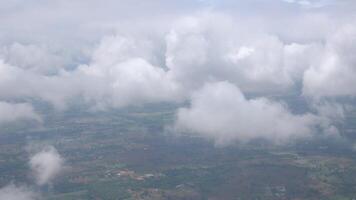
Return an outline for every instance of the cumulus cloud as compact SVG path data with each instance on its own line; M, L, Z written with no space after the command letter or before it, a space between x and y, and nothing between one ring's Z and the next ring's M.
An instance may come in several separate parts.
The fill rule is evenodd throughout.
M102 109L108 107L120 107L130 105L134 105L151 102L174 101L180 98L178 95L179 91L179 86L170 78L162 67L153 65L152 51L150 46L142 41L137 41L133 39L117 35L104 38L93 54L92 59L89 64L84 64L79 66L73 70L60 70L56 75L49 75L9 64L2 61L0 63L0 97L13 99L30 98L49 102L59 109L65 109L72 99L80 99L94 107ZM18 82L19 78L22 82Z
M263 33L250 33L239 29L240 24L235 24L232 18L222 14L203 13L193 17L185 18L177 22L177 24L166 37L167 44L166 61L171 76L180 83L188 90L192 90L199 88L208 81L222 81L226 80L236 84L245 92L263 93L276 92L285 92L291 89L302 80L303 72L312 65L314 58L318 56L318 52L321 47L317 44L286 43L276 36Z
M19 120L34 120L39 122L41 121L41 117L36 113L30 104L24 103L18 103L14 104L0 101L0 124L4 123L15 122Z
M0 189L0 199L3 200L39 200L40 198L39 194L35 192L24 186L17 186L13 184L8 185Z
M73 81L69 79L66 73L54 76L49 76L30 71L17 66L13 66L0 59L0 99L8 99L17 100L30 99L47 101L51 103L57 107L61 108L65 107L67 99L77 94L77 86L69 87L74 84Z
M284 104L264 98L247 99L237 87L230 83L226 82L206 84L202 89L193 94L191 104L188 108L181 108L178 112L176 126L178 130L193 132L214 140L218 144L224 144L236 141L246 142L255 139L259 138L274 142L284 142L292 138L303 138L311 136L317 126L321 123L321 119L317 116L309 113L300 115L293 114Z
M55 74L61 68L65 68L65 64L69 64L69 60L65 62L65 56L50 52L51 51L48 47L42 46L33 45L33 44L26 45L18 43L11 44L13 45L2 47L4 48L0 51L0 55L5 62L11 65L16 66L43 74Z
M44 185L49 183L62 171L64 162L63 158L60 155L54 147L50 146L37 153L31 157L29 163L34 176L35 176L37 184L40 185Z
M325 96L329 97L340 96L356 96L356 78L356 58L355 54L356 50L356 27L347 25L349 26L344 27L329 37L321 58L319 64L307 69L304 75L304 86L303 90L304 94L317 98Z
M34 101L44 101L50 103L59 110L67 109L74 103L85 104L89 109L99 110L151 103L192 101L192 107L180 110L178 115L188 119L193 118L195 110L205 108L196 105L207 103L198 98L199 94L209 95L206 88L215 88L207 83L227 81L229 86L214 86L220 90L230 94L231 98L240 100L231 107L242 112L233 111L230 116L253 118L258 126L252 124L231 128L227 125L226 135L237 140L249 140L256 137L266 138L271 135L270 141L309 135L317 125L336 133L335 129L330 125L335 118L331 117L328 109L319 107L324 97L332 98L341 96L354 97L356 93L355 86L355 34L354 9L356 5L353 1L316 0L244 1L221 0L197 1L167 1L159 0L151 2L132 1L124 0L119 2L111 0L104 3L91 0L67 2L56 0L47 3L32 1L13 1L5 0L0 2L0 22L3 28L0 34L0 102L22 102L13 105L31 113L30 103ZM293 115L283 103L271 101L265 96L278 95L282 96L290 93L311 97L309 103L317 106L311 111L315 114ZM276 119L269 122L278 125L271 128L260 117L259 112L266 113L264 117ZM221 120L231 120L222 117L217 119L216 127L211 127L211 133L224 124ZM219 109L229 109L218 106L200 112L215 112L220 113ZM193 122L187 126L200 132ZM235 128L240 132L237 137L231 129ZM256 99L249 99L244 96L255 95ZM246 112L244 106L250 109L255 112ZM26 117L34 119L35 113ZM180 116L178 124L184 120ZM215 99L218 104L221 99Z
M61 65L58 55L54 55L43 48L32 45L21 45L17 43L4 49L3 60L0 64L0 97L8 99L15 99L28 98L51 102L56 108L65 109L72 100L82 100L91 106L101 109L149 103L182 101L208 81L228 81L237 85L243 92L254 93L265 95L271 93L287 93L303 83L304 94L317 94L323 92L317 86L322 84L323 67L318 67L321 62L327 62L330 56L320 54L326 48L333 48L316 41L293 42L285 41L279 35L258 30L259 23L253 22L244 22L240 18L217 12L203 11L186 17L178 18L171 28L166 29L167 34L164 41L164 35L140 30L140 34L119 34L105 37L91 54L90 60L72 69L56 69ZM49 74L51 70L55 70L55 74ZM151 33L155 37L148 37ZM354 75L346 72L350 77ZM335 89L340 86L334 84ZM249 30L244 29L247 25Z
M85 85L80 85L83 97L87 101L92 102L97 105L116 107L141 104L151 102L174 101L178 98L179 86L170 78L162 67L152 65L154 59L152 53L152 48L150 44L143 41L137 41L133 39L117 35L118 36L105 37L93 55L93 59L89 65L81 65L73 74L74 79L78 78L85 82Z

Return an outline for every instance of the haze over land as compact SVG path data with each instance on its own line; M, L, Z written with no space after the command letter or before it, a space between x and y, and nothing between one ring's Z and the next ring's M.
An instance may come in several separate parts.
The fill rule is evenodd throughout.
M8 135L14 130L21 134L27 130L56 130L58 124L52 120L71 112L85 113L97 120L94 124L107 120L102 114L109 115L127 109L145 109L152 106L148 113L158 106L160 120L151 126L159 126L161 135L187 135L202 138L220 147L247 144L262 140L270 144L285 145L302 141L311 141L316 137L328 142L348 140L356 131L347 128L354 118L349 118L355 111L356 81L356 2L351 0L182 0L157 0L147 1L131 0L107 1L83 0L69 1L55 0L51 1L33 0L1 0L0 8L0 135ZM52 144L41 144L35 153L27 149L28 171L33 180L34 187L50 186L52 181L64 171L65 159ZM9 183L0 190L0 199L23 200L40 198L38 192L30 186L19 186ZM24 133L21 137L30 150L33 135ZM25 196L12 197L9 191ZM79 121L86 116L74 116ZM143 127L149 129L147 123Z

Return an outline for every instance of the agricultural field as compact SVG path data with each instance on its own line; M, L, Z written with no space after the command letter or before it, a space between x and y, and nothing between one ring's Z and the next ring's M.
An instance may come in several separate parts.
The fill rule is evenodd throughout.
M102 114L78 111L61 114L53 113L46 118L46 126L29 128L26 132L15 129L7 128L8 133L0 135L0 187L10 182L17 184L31 184L34 180L28 172L28 147L44 144L54 145L65 160L65 169L51 184L36 188L48 200L113 199L150 199L154 200L165 199L207 199L211 200L226 199L296 199L325 199L336 200L356 198L356 157L351 140L342 139L327 142L317 138L306 141L298 141L285 145L271 145L263 141L254 141L250 143L218 146L208 140L187 134L176 134L170 130L174 115L174 105L154 105L154 109L149 107L133 108ZM347 134L353 129L354 125L349 123ZM354 121L350 113L350 122Z

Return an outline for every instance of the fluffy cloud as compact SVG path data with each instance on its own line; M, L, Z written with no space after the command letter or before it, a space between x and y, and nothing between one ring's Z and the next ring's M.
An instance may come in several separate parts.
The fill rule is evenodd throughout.
M328 40L319 64L310 68L305 72L304 79L303 90L304 94L315 97L321 97L326 96L330 97L337 96L356 96L356 78L356 58L355 54L356 50L356 27L352 26L346 26L331 36L330 36Z
M39 195L26 187L22 186L19 186L19 187L12 184L9 185L4 187L0 189L0 199L3 200L37 200L40 198Z
M41 74L15 66L10 65L1 60L0 61L0 98L5 99L22 100L26 98L47 101L52 103L56 106L60 108L65 107L67 99L76 95L78 91L77 92L77 86L70 87L73 85L75 85L74 80L69 79L68 74L63 72L59 75L53 76L49 76Z
M178 22L168 35L166 39L167 43L166 62L171 76L180 83L188 90L192 90L199 88L208 81L222 81L227 80L238 85L245 92L263 93L276 92L286 92L301 81L305 70L311 66L321 47L317 44L312 44L285 43L276 36L259 33L249 33L241 30L237 27L242 25L234 23L232 19L225 15L219 14L204 13L193 17L185 18Z
M331 39L326 46L319 42L291 42L285 41L277 35L264 32L255 28L260 24L254 22L248 25L250 29L246 30L242 28L248 24L240 19L228 15L215 12L205 11L178 20L168 32L164 41L162 33L149 38L150 32L140 31L141 33L117 35L105 37L91 54L91 60L72 69L57 69L64 63L59 63L58 56L36 46L15 44L5 49L3 59L0 65L0 97L4 99L20 99L27 98L51 102L56 108L65 109L72 100L81 100L95 108L101 109L148 103L180 101L186 99L191 93L200 88L208 81L228 81L237 85L244 92L266 95L273 93L282 93L290 92L303 83L303 90L306 95L312 94L325 93L320 87L334 76L339 77L338 72L327 76L330 61L334 56L329 56L329 52L335 54L333 45L337 39ZM344 82L350 83L354 74L349 72L349 67L337 70L349 76ZM337 56L340 63L348 62L349 56L341 52L344 57ZM338 88L345 85L332 84L328 90L342 92ZM343 51L346 47L341 45L337 51ZM53 69L55 74L49 74ZM352 39L350 33L347 38ZM49 67L53 62L53 68Z
M51 50L47 47L41 46L37 46L32 44L28 45L25 45L18 43L11 44L13 45L3 47L2 51L0 51L0 55L5 62L11 65L15 66L32 71L43 74L55 74L60 68L64 68L66 64L70 63L69 61L65 61L65 56L51 52Z
M88 65L80 66L73 74L73 79L79 79L85 83L79 86L83 96L86 101L91 102L95 105L105 107L105 106L120 107L130 105L135 105L150 102L175 101L179 98L178 94L180 89L178 85L169 77L163 68L152 64L154 59L152 53L152 48L149 43L142 41L137 41L133 39L120 36L112 36L104 39L94 53L92 62Z
M0 102L0 124L4 123L13 122L20 120L30 120L41 121L41 120L40 116L36 113L30 104L24 103L13 104L5 102Z
M92 59L89 64L80 65L75 70L62 70L54 75L49 75L41 73L37 73L31 69L26 69L0 61L0 97L14 99L30 98L49 102L59 109L65 109L72 99L82 99L91 106L98 108L115 107L120 107L130 105L135 105L150 102L175 101L180 98L178 95L180 88L168 75L162 67L155 66L149 62L154 62L151 46L141 45L146 43L120 36L113 36L104 38L98 47L93 53Z
M50 183L62 170L64 161L55 148L51 146L50 146L32 156L29 163L32 171L36 179L38 185L42 185Z
M193 94L190 107L188 108L181 108L178 112L176 126L179 130L197 133L214 140L219 144L224 144L236 141L240 141L244 142L259 138L274 142L284 142L292 138L304 138L310 136L320 124L322 121L318 116L311 114L295 115L283 104L269 100L265 98L247 99L237 87L227 82L220 82L218 83L210 83L206 85L200 90Z
M86 104L89 108L101 110L150 103L192 101L193 108L180 110L178 124L189 118L184 123L190 130L212 134L231 118L217 117L215 127L205 127L211 131L200 131L193 119L194 112L221 113L220 109L231 110L220 106L203 109L205 102L197 97L201 94L209 95L206 88L214 88L209 82L229 82L227 86L215 86L233 99L239 99L238 103L232 105L231 117L252 118L258 126L245 122L245 126L229 127L223 134L235 140L249 140L256 137L269 138L274 141L310 135L314 126L320 126L325 130L336 133L335 129L330 125L335 118L329 116L330 112L320 104L322 97L355 96L356 92L355 87L355 32L354 11L355 5L352 1L314 0L246 1L216 0L202 1L166 1L158 0L150 3L138 1L116 1L110 0L104 3L91 0L67 2L57 0L44 3L33 1L11 1L5 0L0 2L0 22L4 30L0 33L0 87L0 101L9 102L21 102L27 104L14 104L9 107L21 107L31 113L30 103L34 101L47 101L59 110L68 108L72 102ZM281 103L270 101L265 97L272 95L284 95L290 93L310 97L316 106L314 114L294 115ZM263 118L275 118L269 122L278 126L268 127ZM257 96L254 100L245 98L245 94ZM237 129L239 134L233 133L232 129ZM33 119L35 114L26 116ZM218 104L223 100L215 99ZM15 120L21 117L12 116Z

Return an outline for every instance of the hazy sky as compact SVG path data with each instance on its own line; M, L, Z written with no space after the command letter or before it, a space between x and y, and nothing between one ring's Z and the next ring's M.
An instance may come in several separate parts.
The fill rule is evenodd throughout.
M102 1L92 0L54 1L36 0L1 0L0 5L0 125L21 120L34 120L41 124L42 117L32 105L35 101L47 102L60 112L69 109L78 103L85 105L88 110L95 111L149 103L174 102L190 102L189 106L177 110L177 120L173 130L196 133L222 143L226 141L247 141L257 138L263 138L275 142L283 142L291 138L308 137L318 129L327 135L335 136L340 132L334 125L335 120L342 120L345 107L354 109L352 105L346 105L337 99L343 98L354 99L356 94L356 2L351 0L240 0L167 0L110 0ZM287 102L272 100L271 96L293 94L305 98L310 109L306 113L296 114L290 110ZM252 93L255 98L248 98Z

